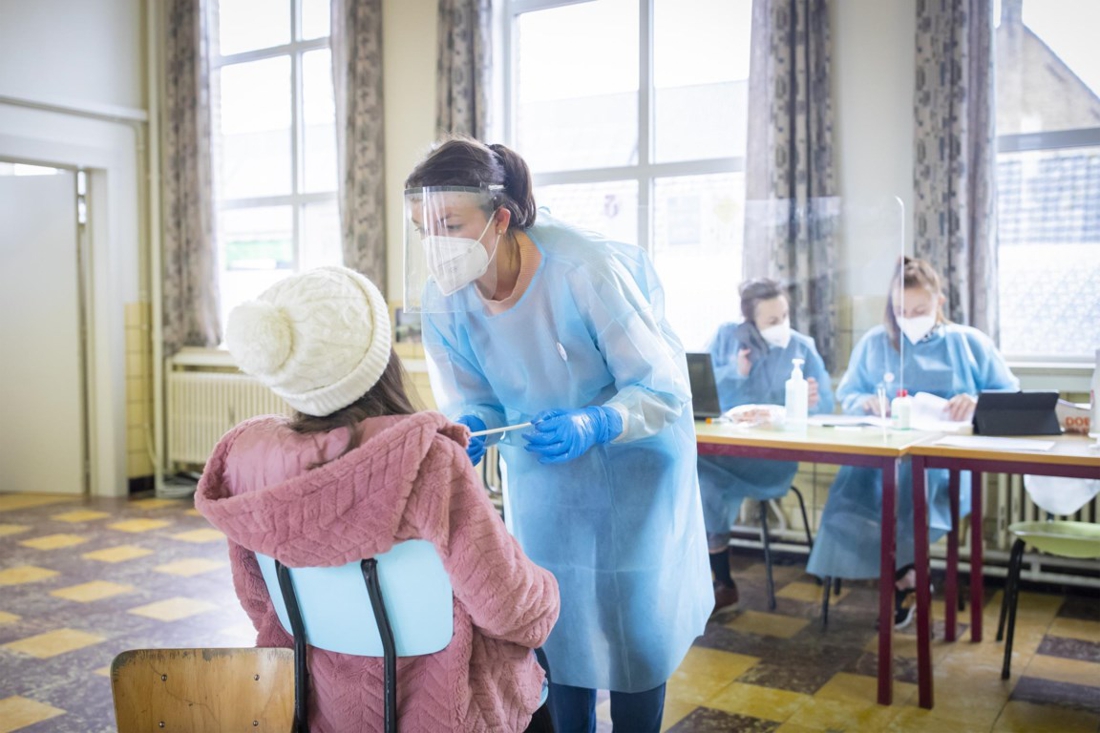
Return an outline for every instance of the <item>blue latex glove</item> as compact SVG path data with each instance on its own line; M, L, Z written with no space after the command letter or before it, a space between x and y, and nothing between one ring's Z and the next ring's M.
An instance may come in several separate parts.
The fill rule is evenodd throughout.
M483 457L486 451L486 436L475 436L470 438L467 447L467 453L473 465L477 465ZM488 429L483 420L475 415L468 414L459 417L456 422L469 428L471 432L482 431Z
M603 406L591 406L577 410L568 411L559 409L547 410L536 415L532 422L534 430L523 434L527 442L526 450L539 455L539 462L545 464L566 462L577 458L595 445L610 442L620 435L623 429L622 418L616 410Z

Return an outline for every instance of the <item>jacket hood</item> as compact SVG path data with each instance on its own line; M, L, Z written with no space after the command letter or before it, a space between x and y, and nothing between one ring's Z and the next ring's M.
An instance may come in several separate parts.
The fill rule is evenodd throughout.
M222 438L208 462L195 494L195 507L231 541L249 550L268 555L291 567L337 566L386 551L395 544L395 534L426 455L441 442L465 446L468 440L468 428L450 422L438 412L420 412L400 420L366 439L361 445L339 458L283 482L234 495L228 480L228 465L236 440L269 417L243 422Z

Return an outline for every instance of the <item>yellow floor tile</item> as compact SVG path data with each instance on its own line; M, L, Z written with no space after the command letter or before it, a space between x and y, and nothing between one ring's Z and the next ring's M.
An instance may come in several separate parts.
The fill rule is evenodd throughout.
M0 611L0 624L13 623L21 618L21 617L15 614Z
M0 700L0 733L7 733L62 715L66 711L20 696L8 697Z
M34 566L24 565L0 570L0 586L16 585L26 583L38 581L53 577L59 574L59 572Z
M19 542L20 545L40 550L50 550L63 548L83 544L89 540L85 537L69 534L53 534Z
M90 602L134 591L133 586L113 583L106 581L94 581L56 590L49 592L53 596L79 602Z
M992 729L997 733L1004 732L1035 733L1041 731L1048 731L1060 733L1095 733L1100 725L1100 715L1086 711L1057 706L1036 704L1019 701L1009 701Z
M202 543L220 541L225 541L225 535L216 529L205 528L172 535L173 539L196 543Z
M797 581L788 584L776 592L775 596L793 600L820 604L823 599L823 587L814 583ZM847 587L843 587L839 595L830 595L830 605L848 596L850 591Z
M77 523L95 520L110 516L110 513L90 510L76 510L60 514L54 515L50 519L64 522Z
M698 706L693 703L686 702L666 697L663 713L661 728L662 733L674 726L694 710Z
M1035 654L1031 659L1024 670L1019 670L1028 677L1036 677L1074 684L1090 685L1100 687L1100 663L1091 662L1083 660L1062 658L1040 654ZM1100 699L1100 688L1095 693Z
M193 508L189 509L184 512L186 515L193 516L201 516L201 513L196 509Z
M0 537L13 535L27 531L31 529L30 525L7 524L0 524Z
M793 723L787 722L775 729L774 733L816 733L816 729L810 728Z
M218 608L215 604L200 600L182 597L177 597L130 609L128 613L139 615L163 621L174 621Z
M877 700L877 678L865 675L859 675L841 672L835 675L814 694L814 698L835 700L866 704L874 704ZM893 687L894 705L902 704L909 699L917 689L916 685L895 680Z
M191 500L168 499L156 498L148 498L128 502L130 507L145 510L157 509L167 507L180 507Z
M885 730L889 733L976 733L976 731L988 731L991 723L978 727L968 723L938 717L931 711L909 706L899 710L897 715L892 719ZM774 733L785 733L786 729L781 727Z
M892 642L892 652L894 657L915 659L918 655L916 635L907 633L895 633ZM933 664L937 664L941 660L952 654L958 653L966 650L969 646L968 642L957 642L951 643L943 642L941 637L933 639L931 647ZM877 635L868 640L864 646L863 650L877 655L879 642Z
M856 702L813 697L808 700L793 713L787 722L817 731L880 731L885 729L902 708L900 705L882 706L872 702Z
M728 628L743 632L789 639L805 628L811 620L782 615L749 611L744 611L724 625Z
M760 660L755 657L692 646L684 660L669 680L667 692L668 696L681 702L701 705L755 665Z
M105 641L104 637L72 629L63 628L5 644L2 647L39 658L48 658Z
M193 576L208 572L225 566L227 563L200 558L190 558L176 561L154 567L153 570L163 573L187 577Z
M94 674L109 678L111 675L111 666L108 665L94 670L93 671Z
M135 533L139 533L161 528L170 525L171 521L152 519L131 519L107 525L109 528L121 531Z
M796 712L800 706L811 698L807 695L784 690L734 682L706 701L706 707L717 709L732 713L778 722L783 722Z
M0 494L0 512L18 510L52 504L71 502L75 500L74 496L41 494Z
M1056 617L1048 628L1047 633L1056 636L1080 639L1100 643L1100 622L1077 619Z
M153 554L153 551L142 547L130 545L121 545L113 547L82 554L83 558L105 562L114 563L138 558Z

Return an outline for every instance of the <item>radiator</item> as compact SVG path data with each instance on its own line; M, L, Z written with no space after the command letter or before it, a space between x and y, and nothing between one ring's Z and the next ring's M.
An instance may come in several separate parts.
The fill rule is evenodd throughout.
M290 410L283 401L254 379L229 367L184 356L169 359L166 374L166 399L167 456L169 468L174 470L204 465L218 441L228 430L249 417L267 414L289 414Z

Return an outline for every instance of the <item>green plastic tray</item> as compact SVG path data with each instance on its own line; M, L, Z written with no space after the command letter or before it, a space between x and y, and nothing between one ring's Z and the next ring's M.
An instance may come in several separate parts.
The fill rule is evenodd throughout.
M1035 548L1053 555L1076 558L1100 558L1100 524L1074 521L1055 521L1043 522L1034 521L1010 524L1009 531Z

